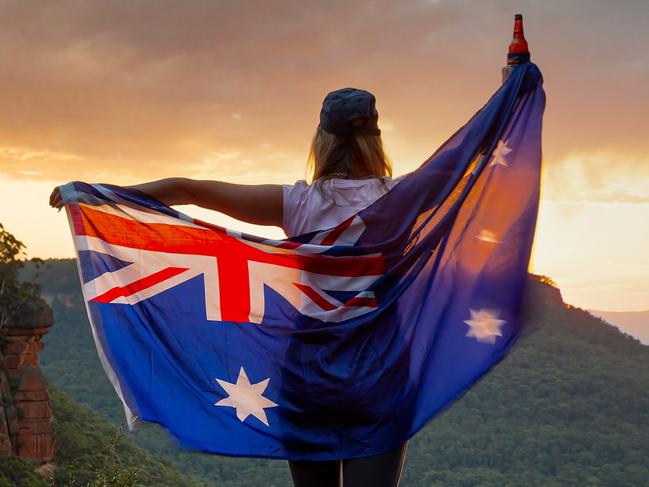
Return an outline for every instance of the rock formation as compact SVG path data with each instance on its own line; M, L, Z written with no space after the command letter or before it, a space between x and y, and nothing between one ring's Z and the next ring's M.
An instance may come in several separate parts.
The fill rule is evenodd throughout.
M44 301L38 299L16 318L0 330L0 399L2 406L0 410L0 453L17 455L21 458L33 460L40 464L44 472L52 469L45 468L54 459L55 448L52 405L45 378L39 367L38 353L45 345L39 341L53 323L52 311Z

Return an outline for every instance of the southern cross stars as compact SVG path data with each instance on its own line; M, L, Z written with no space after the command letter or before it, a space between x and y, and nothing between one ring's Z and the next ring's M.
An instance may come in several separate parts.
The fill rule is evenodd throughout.
M230 383L219 379L215 379L218 383L226 392L229 396L215 403L215 406L224 406L235 407L237 418L242 422L250 415L254 416L267 426L269 425L264 408L269 408L279 406L262 395L266 388L269 382L269 378L263 380L255 384L251 384L242 366L235 384Z
M504 157L512 151L512 149L506 146L506 142L502 139L500 139L497 145L492 154L492 159L489 165L495 165L499 164L504 166L508 166L508 165Z
M497 336L502 336L501 327L507 321L503 320L497 319L495 312L482 308L479 310L470 309L471 319L463 321L470 327L466 334L467 337L472 337L481 342L494 344Z
M495 233L489 230L483 229L482 229L478 235L476 237L477 239L490 243L499 243L501 242L497 237Z

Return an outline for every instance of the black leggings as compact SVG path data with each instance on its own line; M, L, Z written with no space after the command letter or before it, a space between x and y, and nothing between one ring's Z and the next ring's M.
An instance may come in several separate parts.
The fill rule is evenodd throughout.
M405 461L407 446L407 441L402 446L383 454L367 457L327 461L288 461L294 487L398 487Z

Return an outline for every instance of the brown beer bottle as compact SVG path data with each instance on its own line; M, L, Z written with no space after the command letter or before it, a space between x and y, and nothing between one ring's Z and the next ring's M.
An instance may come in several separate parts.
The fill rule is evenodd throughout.
M515 66L525 63L530 61L530 55L527 42L524 36L523 23L523 19L521 14L516 14L514 20L513 38L509 46L507 58L507 66L502 69L502 81L505 82Z

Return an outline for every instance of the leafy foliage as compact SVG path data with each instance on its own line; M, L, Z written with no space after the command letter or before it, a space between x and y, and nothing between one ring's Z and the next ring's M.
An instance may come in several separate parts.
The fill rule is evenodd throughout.
M159 485L185 487L198 487L205 484L189 478L159 456L148 453L140 447L127 435L122 435L121 428L117 428L99 414L77 404L67 395L50 383L49 387L52 398L55 417L55 429L57 445L57 455L56 462L59 467L56 472L54 483L68 487L130 487L136 485Z
M439 415L411 439L402 487L456 486L609 486L649 486L649 348L585 311L562 303L558 291L548 279L533 278L524 310L527 333L506 359L448 409ZM47 345L41 355L46 375L79 402L98 411L116 425L124 419L121 406L98 361L81 297L74 260L54 260L46 263L46 270L39 280L54 311L55 325L46 337ZM169 465L176 464L185 472L218 486L283 486L291 485L286 462L273 460L236 459L179 450L163 430L152 426L126 438L162 456ZM75 423L79 435L92 429L90 422L70 420L69 428ZM98 442L81 449L103 451Z
M14 456L0 455L0 487L13 487L17 486L26 487L48 487L48 482L41 476L35 472L36 465L32 461L22 460Z
M21 282L18 278L19 271L25 264L25 245L5 229L0 222L0 331L13 318L23 311L25 307L38 298L40 290L38 286L31 281ZM32 260L32 268L36 271L39 260Z
M49 383L55 417L54 423L57 445L56 469L54 477L48 481L35 472L36 465L31 461L20 459L14 456L0 455L0 487L132 487L141 486L204 487L204 483L184 475L173 465L169 464L157 455L148 453L140 447L130 438L122 436L120 429L95 412L78 405L67 395Z

